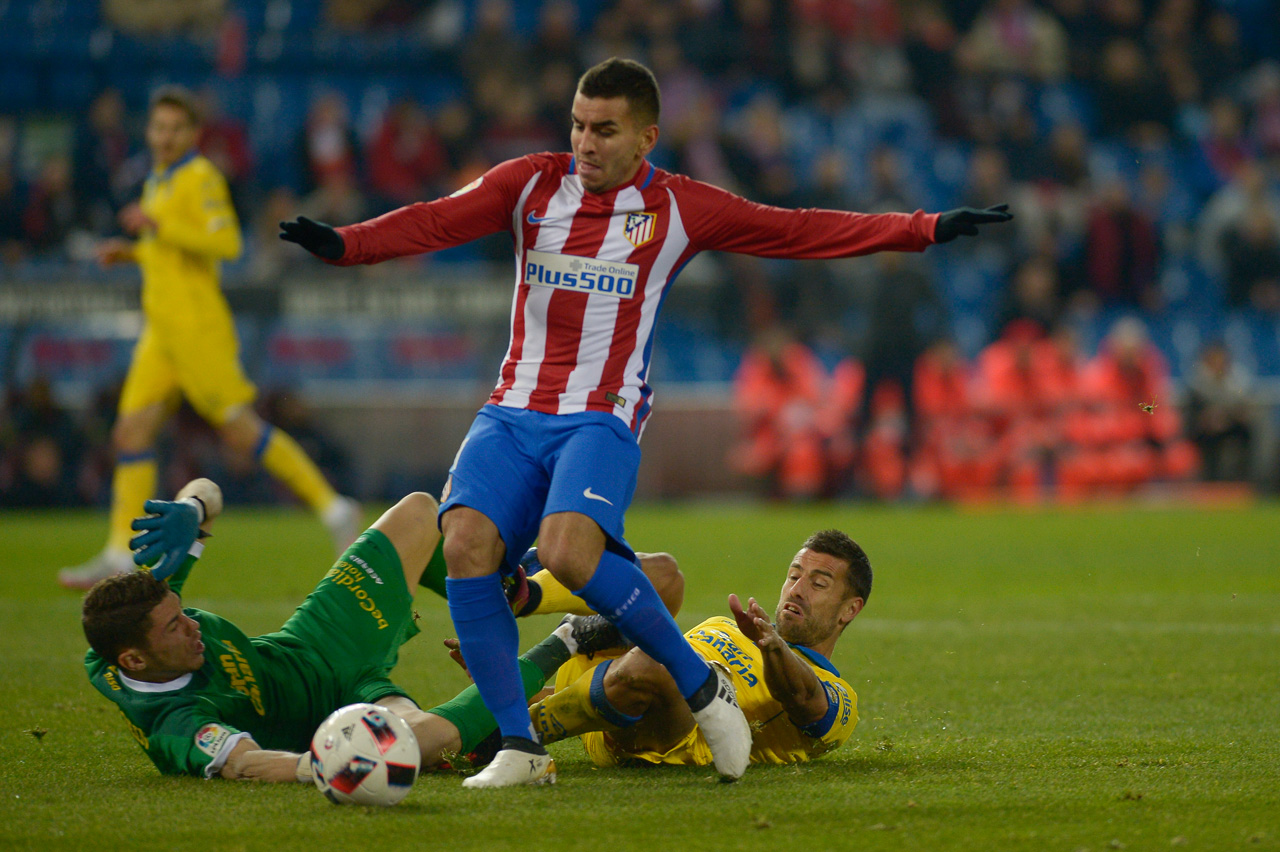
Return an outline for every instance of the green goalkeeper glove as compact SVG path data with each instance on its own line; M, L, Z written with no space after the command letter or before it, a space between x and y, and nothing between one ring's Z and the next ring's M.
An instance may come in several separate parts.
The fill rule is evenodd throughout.
M197 498L190 497L179 501L147 500L144 505L147 516L134 519L131 528L141 532L130 540L130 547L135 551L133 561L139 565L152 565L152 575L162 581L175 573L184 561L191 547L200 535L199 525L204 519L203 503Z

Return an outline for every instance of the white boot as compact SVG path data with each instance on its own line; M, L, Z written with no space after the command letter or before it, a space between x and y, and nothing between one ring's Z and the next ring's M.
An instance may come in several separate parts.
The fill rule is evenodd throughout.
M339 496L322 513L323 522L328 529L335 549L335 554L340 556L353 541L364 531L363 512L360 503L351 497Z
M463 786L469 788L495 788L528 785L553 784L556 779L556 769L554 761L549 754L535 754L514 749L503 749L496 754L492 762L479 773L463 781Z
M99 581L111 576L128 573L136 569L129 551L104 550L97 555L81 565L61 569L58 574L58 581L61 586L71 589L89 589Z
M715 767L724 781L735 781L744 774L748 766L752 744L752 737L750 727L736 699L736 692L728 671L720 664L712 663L711 668L717 679L716 695L706 707L691 712L712 752Z

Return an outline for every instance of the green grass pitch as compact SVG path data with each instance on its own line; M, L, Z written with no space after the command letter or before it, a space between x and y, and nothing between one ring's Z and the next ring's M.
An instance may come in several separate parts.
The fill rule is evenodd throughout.
M627 532L636 548L675 553L688 579L682 627L725 611L726 593L755 594L772 609L786 564L805 534L824 526L844 527L866 547L877 573L871 602L843 637L833 660L859 693L860 724L845 749L801 767L753 767L737 785L716 784L709 769L596 770L575 742L555 746L561 782L552 788L465 792L454 774L425 776L402 805L386 810L333 807L311 787L160 778L129 736L115 710L84 680L77 595L56 588L56 568L86 558L100 543L106 519L92 513L0 514L5 565L0 607L0 849L398 850L451 849L663 850L786 849L1039 850L1278 849L1280 841L1280 505L1224 509L1113 507L1049 511L868 508L841 504L791 508L697 505L634 507ZM297 511L230 506L187 589L189 602L232 618L251 634L275 629L328 567L326 538L318 523ZM465 682L437 641L451 634L445 605L425 594L418 599L424 634L405 647L397 678L426 706L453 695ZM523 623L526 643L552 629L553 617Z

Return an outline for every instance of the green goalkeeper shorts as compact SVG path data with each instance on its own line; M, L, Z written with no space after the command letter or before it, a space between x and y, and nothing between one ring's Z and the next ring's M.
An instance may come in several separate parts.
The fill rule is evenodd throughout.
M397 662L400 645L419 632L412 613L412 599L396 549L383 532L370 528L353 542L279 632L307 647L312 655L321 657L338 678L342 703L372 702L389 694L405 695L386 677Z

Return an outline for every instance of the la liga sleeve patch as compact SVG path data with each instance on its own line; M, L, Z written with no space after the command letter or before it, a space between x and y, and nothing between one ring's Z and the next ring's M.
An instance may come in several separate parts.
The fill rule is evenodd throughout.
M201 727L196 733L194 738L196 747L211 758L216 757L223 745L233 732L226 728L215 723L208 723Z
M449 197L457 197L467 193L479 187L483 182L483 176L479 177L452 193Z

